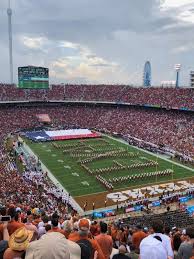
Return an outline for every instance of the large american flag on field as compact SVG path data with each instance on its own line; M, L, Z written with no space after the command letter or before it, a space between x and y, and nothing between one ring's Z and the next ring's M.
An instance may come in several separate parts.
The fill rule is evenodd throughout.
M47 131L43 130L35 131L30 131L25 133L26 137L32 140L37 141L41 141L58 140L77 139L102 137L101 136L101 134L97 132L92 132L91 130L87 129L71 129L67 130L59 130Z

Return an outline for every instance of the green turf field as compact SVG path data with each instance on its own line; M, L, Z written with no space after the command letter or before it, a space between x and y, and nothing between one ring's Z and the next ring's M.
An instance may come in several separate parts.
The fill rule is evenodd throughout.
M156 177L147 179L115 183L114 186L114 191L123 188L152 183L168 181L174 179L181 179L194 176L194 172L180 166L172 164L171 161L167 161L147 153L142 150L138 150L131 146L126 145L115 139L105 137L98 139L76 140L71 140L37 143L32 143L26 139L26 143L58 180L73 197L106 191L108 190L97 181L94 175L90 175L80 164L79 160L89 159L93 157L97 154L103 154L109 152L123 152L126 154L136 154L136 157L123 157L116 155L113 157L105 157L91 161L85 164L90 170L94 171L97 169L101 169L111 167L118 165L125 166L141 163L145 163L150 160L158 162L158 166L137 169L126 169L100 174L107 180L111 179L115 177L140 174L146 172L148 173L158 171L162 171L166 169L171 169L174 171L173 175L160 177ZM57 147L53 146L57 144Z

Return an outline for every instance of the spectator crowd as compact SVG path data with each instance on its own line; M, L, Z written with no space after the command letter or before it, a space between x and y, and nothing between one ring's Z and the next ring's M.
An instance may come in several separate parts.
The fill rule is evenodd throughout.
M59 106L61 105L53 106L46 104L42 107L41 103L38 107L21 105L13 107L1 107L0 110L0 135L1 139L8 133L30 128L34 128L41 125L37 121L36 114L47 114L49 115L54 126L67 127L97 128L96 129L111 133L117 133L123 136L127 137L131 136L144 141L173 150L191 158L194 158L193 131L194 119L192 114L179 111L169 111L128 107L124 108L105 107L78 106L73 105Z
M138 88L125 85L51 85L49 89L24 89L18 88L14 85L4 84L0 84L0 101L49 101L56 100L89 101L117 102L118 103L128 103L132 105L138 105L142 106L146 105L162 107L168 109L185 109L194 110L194 89L188 88L174 88L152 87L148 88L138 87Z
M134 259L194 259L194 227L188 227L181 229L176 227L170 228L167 223L164 224L162 220L158 219L152 220L149 227L140 224L132 225L129 220L126 222L119 220L113 222L93 221L87 218L80 218L79 215L66 215L66 217L60 216L56 211L49 216L45 210L37 211L30 206L26 207L12 204L7 204L0 208L1 217L5 215L10 217L9 221L4 221L0 222L0 258L7 259L19 259L23 258L30 259L71 259Z
M7 105L0 106L0 258L7 259L40 259L45 258L54 259L117 259L121 258L126 259L194 259L194 227L189 225L190 221L182 221L183 225L176 226L177 220L173 220L174 228L167 215L165 222L159 218L152 218L149 222L144 219L138 220L131 219L105 222L95 221L80 217L69 201L69 197L51 182L45 172L40 169L32 170L27 167L23 173L19 173L14 161L6 152L3 142L8 134L19 132L26 129L42 126L37 120L36 114L48 114L52 122L52 126L64 128L71 128L76 127L91 128L128 137L132 136L135 138L174 150L187 156L194 157L193 133L194 120L192 114L179 111L128 107L121 107L62 105L41 104L36 106L23 104L15 105ZM192 109L192 90L186 89L134 89L127 86L74 86L70 85L64 86L55 86L47 92L46 90L34 91L17 89L13 86L7 85L0 85L0 101L21 100L58 100L62 99L95 100L118 101L123 100L130 103L140 104L161 102L164 106L168 103L167 108L177 105L182 108L185 104ZM177 215L183 218L183 214L177 210ZM169 94L163 98L164 91Z

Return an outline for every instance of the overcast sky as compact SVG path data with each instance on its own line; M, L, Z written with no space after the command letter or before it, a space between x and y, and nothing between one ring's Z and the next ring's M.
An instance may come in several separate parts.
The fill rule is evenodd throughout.
M71 0L11 0L12 10L13 40L14 80L17 84L17 66L33 65L49 67L51 82L59 83L63 82L82 83L120 83L142 85L143 66L146 60L150 60L152 67L152 85L159 85L162 80L175 80L174 64L181 63L182 67L180 79L182 85L189 85L189 73L194 67L194 0ZM7 0L0 0L0 81L9 83L8 45Z

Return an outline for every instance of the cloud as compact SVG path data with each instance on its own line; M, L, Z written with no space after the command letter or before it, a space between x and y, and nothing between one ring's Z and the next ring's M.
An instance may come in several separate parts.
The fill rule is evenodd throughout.
M179 7L179 8L184 6L187 5L193 4L194 2L193 0L183 0L179 1L175 0L163 0L161 3L161 8L167 9L171 8L175 8Z
M13 27L13 49L15 80L17 82L17 67L28 64L45 66L50 68L51 82L67 82L72 79L85 82L108 83L114 82L121 83L130 83L142 85L142 77L144 62L149 59L152 65L153 73L153 84L158 85L163 80L167 80L174 76L171 69L176 62L184 64L181 74L182 83L188 82L189 73L188 68L193 66L193 60L194 50L191 43L194 42L193 23L193 2L184 0L134 0L105 0L73 0L69 1L59 0L41 0L37 1L29 0L12 0L13 13L12 17ZM0 34L0 45L1 53L0 66L6 68L0 71L0 80L9 81L7 22L7 0L0 0Z
M24 46L30 49L40 49L42 48L44 43L46 39L42 37L37 37L33 38L26 36L22 36L21 38L21 42L25 45Z
M183 0L179 1L175 0L163 0L161 6L161 10L165 12L166 11L173 12L177 19L182 21L185 22L190 23L194 23L194 15L193 8L194 0Z
M193 50L194 50L194 43L188 43L190 44L186 44L182 46L177 47L172 50L172 53L176 54L179 53L189 52Z
M71 42L65 41L61 41L59 45L60 47L69 48L75 49L79 48L79 45Z
M71 81L77 82L77 80L82 83L87 81L89 83L105 82L106 77L106 81L111 75L111 80L117 80L114 82L118 82L118 78L113 75L120 69L118 64L114 62L109 62L109 61L97 56L96 54L92 53L90 49L80 45L76 45L79 50L79 54L75 56L67 56L62 58L58 58L58 59L50 63L50 68L51 66L52 71L55 71L54 76L61 79L68 81L73 80ZM127 74L124 76L127 77Z

